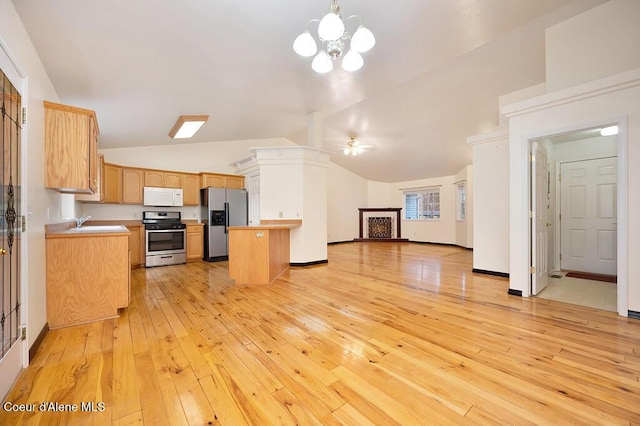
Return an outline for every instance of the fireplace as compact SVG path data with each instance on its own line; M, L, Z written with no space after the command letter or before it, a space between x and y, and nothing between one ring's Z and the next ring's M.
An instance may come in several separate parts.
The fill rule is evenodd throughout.
M408 241L408 239L401 238L401 223L400 214L401 208L359 208L359 238L354 239L354 241Z
M392 217L368 217L368 227L367 238L392 238Z

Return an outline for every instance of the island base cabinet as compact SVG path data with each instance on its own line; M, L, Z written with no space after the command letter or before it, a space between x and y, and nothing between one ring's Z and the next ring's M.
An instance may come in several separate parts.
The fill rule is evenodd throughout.
M235 229L229 227L229 275L238 285L249 284L269 284L289 268L290 254L289 228L273 229L244 227Z
M47 321L50 329L65 327L116 317L118 313L118 308L128 305L130 280L128 235L69 238L53 238L46 241Z

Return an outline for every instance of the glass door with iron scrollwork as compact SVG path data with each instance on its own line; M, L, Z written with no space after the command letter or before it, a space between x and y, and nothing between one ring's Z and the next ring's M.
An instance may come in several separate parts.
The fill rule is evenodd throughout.
M2 190L0 194L0 288L0 362L3 362L12 349L21 339L20 290L20 231L19 227L20 207L20 172L21 104L21 96L2 70L0 70L0 109L2 118L0 122L0 136L2 140L0 155L0 165L2 169L0 173L0 186Z

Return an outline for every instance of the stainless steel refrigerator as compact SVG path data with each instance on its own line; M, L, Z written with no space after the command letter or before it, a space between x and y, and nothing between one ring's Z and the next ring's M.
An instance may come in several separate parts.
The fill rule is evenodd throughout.
M248 199L246 190L229 189L208 187L201 189L200 205L201 207L201 219L204 224L204 260L209 261L213 261L228 260L228 226L246 226L248 222Z

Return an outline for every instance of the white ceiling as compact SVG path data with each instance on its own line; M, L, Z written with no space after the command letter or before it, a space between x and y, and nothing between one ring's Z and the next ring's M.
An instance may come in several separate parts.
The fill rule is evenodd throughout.
M338 67L325 76L311 71L310 60L296 55L291 46L296 36L303 31L308 20L321 17L328 11L330 0L198 0L180 1L158 0L12 0L63 103L96 110L101 131L100 148L178 143L166 136L180 114L209 114L210 120L190 142L211 142L284 137L306 145L308 115L317 110L323 115L323 148L336 152L333 161L370 180L393 182L455 174L472 161L466 137L495 130L498 125L498 96L545 81L544 28L604 2L600 0L414 0L390 1L338 0L343 16L358 14L377 37L376 47L364 55L365 66L356 73L346 73ZM338 151L352 135L371 148L364 156L346 158Z

